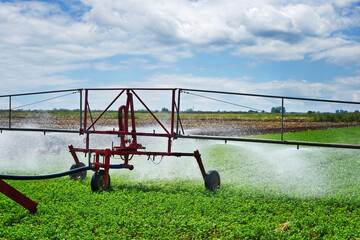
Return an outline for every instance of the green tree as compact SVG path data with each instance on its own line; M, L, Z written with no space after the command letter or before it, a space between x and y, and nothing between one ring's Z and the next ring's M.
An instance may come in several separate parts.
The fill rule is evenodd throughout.
M271 113L282 113L281 109L282 111L282 107L280 106L276 107L272 107L271 109ZM285 106L283 109L283 113L287 112L286 111Z

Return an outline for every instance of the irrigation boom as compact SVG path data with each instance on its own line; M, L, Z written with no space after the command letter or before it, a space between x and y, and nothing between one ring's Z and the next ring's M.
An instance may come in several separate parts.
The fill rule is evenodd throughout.
M8 95L0 96L0 99L8 99L8 121L7 126L1 126L0 131L28 131L70 133L85 135L85 146L67 146L75 162L68 171L54 174L35 176L24 176L0 175L0 187L0 191L32 212L36 212L37 203L28 198L6 183L1 179L32 180L52 178L68 175L74 179L82 179L86 177L87 170L92 170L94 173L91 180L91 190L96 191L104 191L110 187L110 181L109 168L134 170L134 166L130 162L133 156L145 156L149 158L159 156L192 157L196 160L207 190L213 190L220 187L220 176L216 170L206 171L198 150L191 152L174 152L172 148L172 141L178 138L182 138L230 141L240 141L261 143L314 146L324 147L360 149L360 145L320 143L292 141L284 141L283 132L284 113L281 114L281 140L270 140L238 137L185 135L180 116L180 102L183 93L196 95L203 93L219 94L281 99L284 110L284 99L294 100L352 104L360 105L359 102L299 98L226 92L191 89L159 88L89 88L87 89L75 89ZM14 97L48 94L55 94L69 95L79 93L79 129L71 129L23 127L14 127L12 101ZM140 96L139 92L153 92L157 91L162 94L166 92L170 95L170 123L168 127L159 119ZM143 107L161 129L160 133L141 131L137 129L134 106L135 101ZM105 92L108 91L116 92L116 96L98 116L94 119L91 109L90 93ZM105 129L98 128L99 120L103 118L106 112L121 99L125 101L117 109L117 128ZM138 136L145 137L165 138L167 142L166 151L148 151L139 141ZM93 148L89 146L93 135L108 135L117 136L119 140L118 144L107 148ZM87 166L78 159L77 153L83 153L87 154L89 161ZM121 159L121 163L110 164L111 160L115 155ZM244 107L243 105L222 101L222 102ZM40 103L47 100L40 100L34 103ZM52 96L51 100L58 98ZM216 98L205 97L212 100ZM33 103L20 106L27 106Z

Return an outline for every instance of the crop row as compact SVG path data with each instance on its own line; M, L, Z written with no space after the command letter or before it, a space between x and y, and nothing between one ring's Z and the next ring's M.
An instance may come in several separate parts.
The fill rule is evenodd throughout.
M359 179L360 165L358 150L301 148L245 143L228 144L197 141L190 144L199 146L207 169L218 169L222 178L222 188L213 192L206 191L200 178L189 179L169 178L158 176L144 179L133 173L120 171L112 173L112 188L109 192L93 193L90 189L90 178L80 181L73 181L66 177L57 179L34 181L6 181L31 198L40 202L37 214L31 215L23 208L2 195L0 197L0 238L9 239L147 239L159 238L164 239L202 239L206 238L243 239L353 239L360 238L360 183ZM319 131L311 132L321 140L327 140L326 131ZM160 172L165 171L161 167L167 158L157 166ZM346 129L357 134L358 128ZM143 170L156 171L156 168ZM179 162L178 168L184 168Z

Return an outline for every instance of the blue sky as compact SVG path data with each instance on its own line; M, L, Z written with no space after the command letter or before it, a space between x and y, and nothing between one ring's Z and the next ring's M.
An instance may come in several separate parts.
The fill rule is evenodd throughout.
M121 1L113 0L86 0L80 1L66 0L64 1L0 1L0 94L9 94L25 92L74 88L101 87L167 87L192 88L302 97L360 101L360 2L351 0L322 0L316 1L294 0L285 1L249 0L240 1L226 0L200 0L196 1L180 0L169 1L155 0L144 1L136 0Z

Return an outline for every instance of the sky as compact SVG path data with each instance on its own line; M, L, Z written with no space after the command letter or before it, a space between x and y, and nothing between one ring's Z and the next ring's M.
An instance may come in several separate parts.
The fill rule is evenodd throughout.
M299 97L360 101L360 1L348 0L287 0L244 0L240 1L228 0L131 0L123 1L113 0L17 1L7 1L1 0L0 8L0 95L28 92L75 88L134 87L156 87L189 88Z

